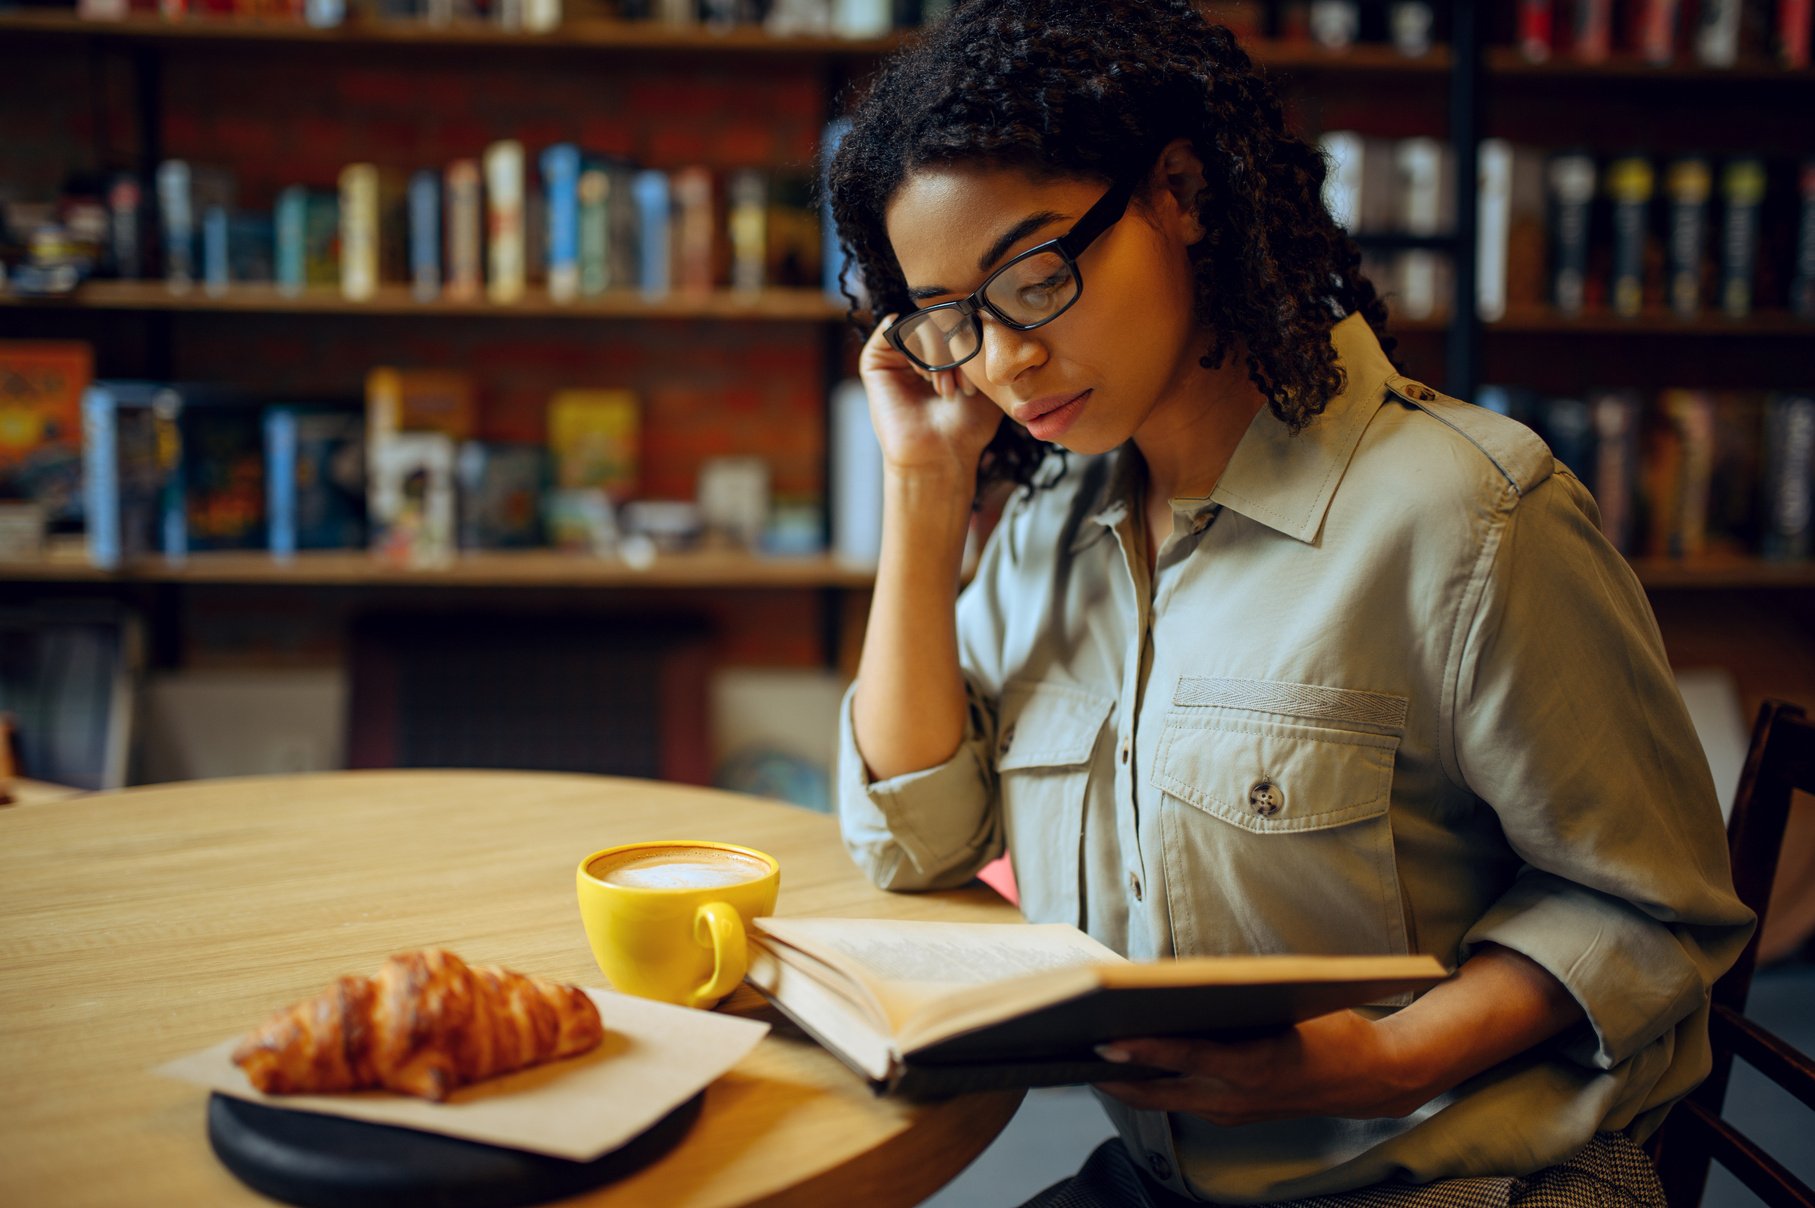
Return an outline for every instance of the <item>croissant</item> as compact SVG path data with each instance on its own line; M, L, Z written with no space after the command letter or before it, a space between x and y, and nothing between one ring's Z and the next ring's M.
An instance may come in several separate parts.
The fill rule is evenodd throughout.
M279 1012L243 1038L231 1056L259 1091L272 1094L344 1091L377 1087L441 1102L457 1086L585 1052L599 1044L604 1033L595 1003L579 988L490 966L470 967L451 951L427 949L391 957L373 977L343 976L326 992Z

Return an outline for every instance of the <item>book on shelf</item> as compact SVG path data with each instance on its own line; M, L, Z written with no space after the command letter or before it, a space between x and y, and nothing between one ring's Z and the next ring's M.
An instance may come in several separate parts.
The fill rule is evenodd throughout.
M442 211L441 174L433 170L419 170L411 175L408 193L409 221L409 261L412 296L420 301L432 301L440 296L443 275L441 215Z
M1679 317L1689 319L1699 315L1703 304L1703 276L1706 256L1709 204L1712 193L1713 177L1710 163L1701 156L1684 156L1671 161L1663 177L1666 206L1666 238L1665 242L1666 296L1670 310Z
M458 370L414 369L380 366L369 371L365 384L367 440L372 449L394 434L418 431L440 432L457 441L473 437L479 424L476 386L471 375Z
M638 248L638 283L643 296L654 299L667 296L672 286L673 232L671 187L668 175L657 169L643 169L634 174L633 195L636 200Z
M1715 403L1712 395L1702 390L1674 389L1663 391L1659 399L1660 421L1652 426L1653 451L1648 455L1650 528L1646 552L1660 557L1693 558L1704 554L1708 547L1708 516L1714 455Z
M1696 60L1706 67L1731 67L1738 61L1742 14L1742 0L1700 0L1693 42Z
M82 398L93 377L94 357L92 345L78 341L28 341L0 340L0 499L27 501L35 506L34 516L48 532L72 532L82 523Z
M1766 558L1787 560L1815 557L1815 394L1774 394L1766 403L1763 448L1763 518L1760 550Z
M1567 6L1570 17L1569 50L1572 57L1582 62L1595 63L1604 62L1611 52L1612 18L1612 0L1573 0Z
M584 156L578 179L578 249L580 294L594 297L608 290L633 288L637 282L638 261L637 208L633 189L634 169L623 160L612 157Z
M268 540L266 465L262 408L241 393L223 388L179 385L170 388L177 444L174 468L181 497L181 552L264 549Z
M236 186L232 172L213 166L196 164L184 159L166 159L157 166L156 177L164 279L171 289L180 292L189 290L202 275L201 240L203 216L213 207L232 208Z
M339 196L335 193L294 185L279 191L274 208L274 280L280 292L295 296L310 287L332 287L339 283Z
M540 509L547 482L548 451L538 444L463 441L456 452L455 477L458 523L457 546L463 550L483 550L533 548L544 543Z
M1430 53L1434 40L1435 12L1429 0L1395 0L1389 6L1388 14L1390 41L1399 52L1409 58L1420 58Z
M117 173L108 182L107 195L109 241L106 261L109 274L118 279L137 279L145 275L145 222L147 210L142 187L137 178L128 173Z
M443 295L451 300L469 302L479 299L483 286L484 227L485 215L479 162L470 158L453 161L446 169L444 193L447 268Z
M1655 185L1655 171L1649 159L1641 155L1625 155L1610 160L1605 171L1605 191L1611 203L1612 233L1611 277L1608 294L1613 312L1624 317L1637 317L1642 311L1645 293L1646 259L1651 204Z
M824 241L821 232L821 214L814 195L814 177L809 173L785 170L772 170L764 174L767 191L765 218L764 271L767 284L773 286L810 288L819 284L823 276Z
M1676 35L1681 6L1679 0L1630 0L1629 11L1631 45L1643 61L1658 65L1667 65L1675 59L1677 45Z
M1439 236L1447 229L1454 206L1454 161L1446 144L1434 138L1417 137L1399 140L1393 148L1399 206L1398 227L1405 234L1421 237ZM1393 260L1400 315L1415 320L1432 319L1449 293L1449 264L1447 255L1430 249L1417 248L1399 252Z
M342 296L351 302L371 300L385 280L403 277L407 261L407 249L405 245L406 186L396 173L368 162L347 165L341 172L339 182L340 248L340 286Z
M1766 189L1766 171L1762 161L1751 156L1726 161L1719 178L1723 205L1720 244L1720 264L1719 293L1722 311L1730 318L1742 319L1752 314L1759 243L1760 212Z
M730 284L733 289L742 292L760 291L767 282L767 221L768 187L763 172L746 168L732 174L727 183L727 228L730 251Z
M868 406L867 394L860 380L851 377L836 384L830 397L828 442L830 463L829 494L832 551L838 558L856 565L875 566L880 556L883 497L883 469L881 453Z
M1794 263L1790 292L1790 305L1793 314L1802 319L1815 319L1815 158L1803 160L1798 169L1798 197Z
M1140 1037L1236 1037L1283 1030L1302 1020L1346 1008L1400 1001L1445 979L1446 969L1432 956L1226 956L1132 963L1070 925L982 924L834 918L764 918L750 931L748 982L879 1092L920 1099L985 1089L1062 1085L1157 1076L1161 1071L1108 1062L1095 1052L1099 1044Z
M1478 157L1479 180L1477 238L1477 314L1483 322L1494 322L1504 317L1510 302L1535 303L1543 299L1544 213L1544 181L1542 153L1498 138L1481 142Z
M104 569L117 569L127 561L156 553L178 562L184 557L181 482L176 463L181 441L175 431L178 396L167 386L154 382L97 380L84 392L82 401L84 510L89 563Z
M363 405L279 404L268 407L264 417L268 522L267 545L275 558L287 559L304 550L364 549L367 544L367 475Z
M611 503L621 503L636 493L639 484L641 452L641 411L635 392L618 389L566 389L552 394L547 409L547 445L552 465L553 485L560 490L599 490Z
M1358 41L1360 34L1360 8L1357 0L1310 0L1306 20L1310 40L1321 47L1333 50L1347 49Z
M526 164L523 144L511 138L492 143L485 149L482 159L486 213L485 240L487 271L485 286L488 299L495 304L512 304L521 300L525 292L527 275L525 225Z
M1585 309L1587 293L1592 209L1596 191L1596 169L1593 157L1586 152L1568 151L1553 155L1547 164L1550 298L1556 309L1566 315L1578 315Z
M696 295L710 292L717 279L718 221L715 183L710 169L700 166L690 166L673 171L670 178L674 216L673 239L674 286L679 292Z
M1530 62L1546 62L1551 56L1555 43L1555 0L1517 0L1517 43L1522 55Z
M572 302L581 292L581 245L579 184L582 162L581 151L575 143L559 143L543 149L539 158L546 209L545 227L547 252L546 269L547 290L551 300L561 303Z
M1630 391L1601 391L1589 403L1594 442L1593 476L1588 483L1599 508L1602 532L1621 553L1636 553L1640 523L1641 427L1644 409L1642 399Z
M389 565L413 568L431 568L449 565L455 553L455 440L444 432L410 431L391 434L371 451L368 506L374 555Z
M1815 13L1815 0L1777 0L1774 24L1772 28L1772 52L1777 62L1784 67L1793 70L1802 70L1810 67L1812 17Z

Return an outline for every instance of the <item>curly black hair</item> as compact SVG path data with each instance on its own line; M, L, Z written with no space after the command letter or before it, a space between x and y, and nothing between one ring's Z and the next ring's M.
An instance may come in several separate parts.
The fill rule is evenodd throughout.
M1084 178L1110 183L1146 174L1167 142L1188 138L1204 163L1206 183L1197 207L1207 235L1190 248L1196 283L1196 318L1216 335L1201 363L1217 369L1240 340L1250 378L1294 434L1311 422L1342 387L1343 375L1328 335L1336 320L1362 313L1391 358L1396 342L1386 335L1387 308L1360 268L1360 251L1321 201L1327 162L1316 148L1289 132L1275 91L1226 28L1209 23L1188 0L967 0L930 31L889 60L851 112L851 123L830 164L825 184L841 245L860 272L873 304L870 316L847 285L850 322L866 335L875 316L914 309L883 223L889 201L912 171L933 165L980 163L1027 172L1037 179ZM1005 416L979 467L979 487L1005 479L1027 485L1051 450Z

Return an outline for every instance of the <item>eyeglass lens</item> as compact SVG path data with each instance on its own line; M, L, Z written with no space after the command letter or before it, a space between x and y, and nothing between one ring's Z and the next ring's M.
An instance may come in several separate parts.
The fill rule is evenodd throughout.
M1018 327L1034 327L1058 315L1077 297L1078 281L1068 261L1057 252L1045 251L1010 263L985 283L982 297L993 309ZM980 323L959 307L947 307L915 312L902 321L899 336L908 353L930 368L942 368L969 358L978 350Z

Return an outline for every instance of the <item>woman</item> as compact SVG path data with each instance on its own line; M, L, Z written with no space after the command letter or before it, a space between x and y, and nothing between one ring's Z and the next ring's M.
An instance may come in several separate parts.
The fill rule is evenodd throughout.
M1354 1203L1551 1203L1580 1187L1657 1204L1656 1179L1636 1144L1707 1070L1706 992L1750 934L1750 915L1732 894L1715 794L1640 586L1600 534L1591 497L1528 430L1412 382L1391 361L1385 307L1320 202L1324 163L1285 129L1279 104L1233 39L1182 3L973 0L883 70L835 157L828 184L836 222L882 316L860 359L885 464L883 545L869 625L843 728L840 800L846 844L879 885L906 890L956 885L1007 849L1030 920L1073 922L1134 959L1228 953L1436 953L1456 975L1414 1002L1312 1019L1284 1036L1233 1044L1128 1039L1105 1055L1181 1071L1177 1079L1099 1087L1121 1134L1044 1203L1260 1202L1326 1196ZM1018 484L961 600L956 585L974 488L1000 478Z

